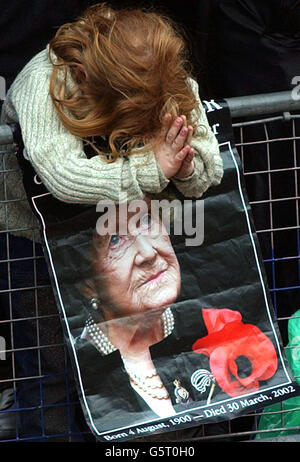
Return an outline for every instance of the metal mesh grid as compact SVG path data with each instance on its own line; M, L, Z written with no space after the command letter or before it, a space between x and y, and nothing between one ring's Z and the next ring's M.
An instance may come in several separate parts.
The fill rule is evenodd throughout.
M34 228L30 227L26 230L32 233L33 243L22 257L14 257L14 248L9 231L19 232L9 228L9 205L21 199L8 197L6 187L9 177L14 172L6 166L7 155L14 155L14 145L1 145L0 150L0 174L3 178L3 193L7 227L0 231L0 238L5 251L0 260L1 271L7 273L7 280L0 287L1 303L6 302L6 307L0 316L0 335L5 341L0 347L0 441L46 440L51 441L80 441L92 438L88 429L79 417L77 426L73 427L74 415L81 415L65 344L60 334L60 321L52 299L50 282L41 275L39 265L44 259L36 242ZM299 216L300 158L300 115L285 114L274 117L234 123L236 145L241 158L247 192L252 209L275 311L285 348L287 343L287 323L291 316L300 306L300 270L299 266L300 226ZM270 431L258 429L260 411L224 423L219 435L207 436L207 426L202 427L202 436L197 435L197 440L219 439L224 440L250 440L260 433L267 437ZM25 285L20 286L11 276L15 263L24 263L27 276ZM271 432L272 437L286 429L284 422L285 411L281 403L279 412L283 426ZM15 311L15 305L20 298L30 307L21 314ZM35 423L29 433L24 432L27 414ZM49 357L56 358L56 373L47 368ZM29 400L20 402L17 391L20 387ZM30 332L30 341L20 338L19 332ZM55 400L55 392L58 388L63 394L62 399ZM59 426L52 413L53 408L57 412L59 407ZM52 338L44 334L54 330L58 334ZM31 373L26 375L24 366L29 362ZM300 424L289 429L300 431Z
M300 115L284 112L283 114L233 124L235 134L236 146L240 155L247 192L254 219L276 317L285 350L292 349L288 344L288 322L291 317L300 307L300 269L299 265L300 245L299 199L300 141ZM264 413L272 419L276 414L280 416L280 425L275 429L259 429L258 425L262 412L255 412L253 429L249 434L253 437L267 437L271 436L275 439L282 434L287 434L287 428L285 424L285 416L292 411L298 413L297 425L288 428L290 434L300 433L300 399L297 405L287 409L282 401L270 412L267 407ZM296 379L300 380L300 375L295 375Z
M1 207L5 215L6 228L0 231L1 256L0 261L0 334L2 341L0 347L1 352L0 373L0 441L81 441L82 437L89 432L83 423L83 428L73 427L74 414L80 412L78 398L74 390L73 378L67 350L62 334L61 324L55 304L49 279L45 271L45 263L40 244L35 242L37 227L11 228L9 219L10 205L14 202L21 202L18 198L11 198L7 190L7 184L13 174L17 173L18 168L13 169L6 165L8 156L14 156L16 147L12 145L1 146L0 147L0 171L4 200ZM16 248L14 237L25 233L27 238L21 250Z

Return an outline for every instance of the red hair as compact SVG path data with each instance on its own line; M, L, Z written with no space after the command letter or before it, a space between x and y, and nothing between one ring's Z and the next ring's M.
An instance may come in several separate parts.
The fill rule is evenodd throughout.
M198 106L195 97L187 79L190 75L184 41L170 20L156 13L139 10L114 10L103 4L98 4L91 7L76 21L62 25L50 43L50 58L54 52L56 59L52 59L53 67L50 85L50 94L64 126L74 135L83 138L94 136L108 136L110 147L115 157L119 156L117 146L120 141L128 142L129 151L140 144L147 144L157 137L161 129L162 118L168 112L175 116L183 114L187 116L187 123L193 125L190 112ZM68 71L76 85L70 88L67 83Z

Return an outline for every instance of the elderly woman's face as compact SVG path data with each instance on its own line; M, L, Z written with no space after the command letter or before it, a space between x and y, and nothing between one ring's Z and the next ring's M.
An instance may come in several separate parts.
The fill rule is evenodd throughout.
M179 294L181 281L179 265L168 235L163 225L159 223L159 232L156 232L158 223L147 214L140 219L139 227L135 227L134 231L128 230L128 234L124 235L116 234L111 236L107 235L97 239L96 250L96 256L93 266L93 271L95 275L95 283L100 303L104 310L108 310L110 317L117 317L159 309L166 307L175 301Z

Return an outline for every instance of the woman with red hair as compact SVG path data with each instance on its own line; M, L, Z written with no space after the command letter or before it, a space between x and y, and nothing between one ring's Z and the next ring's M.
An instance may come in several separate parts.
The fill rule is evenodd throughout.
M126 192L128 201L143 197L146 193L159 194L173 183L182 194L189 197L199 197L213 184L218 184L221 180L223 172L217 141L210 128L198 95L198 87L188 68L184 41L169 20L155 13L138 10L113 10L102 3L89 8L78 20L61 26L48 46L31 60L16 78L7 95L2 112L2 123L16 122L20 124L27 157L32 164L40 179L54 196L64 202L87 204L96 204L99 200L108 198L118 202L120 194ZM11 216L19 220L21 227L32 224L34 219L29 207L22 205L22 210L12 210ZM26 198L20 177L16 173L8 185ZM92 146L92 155L89 159L84 150L87 145ZM95 143L96 136L102 145ZM103 138L107 144L103 148Z

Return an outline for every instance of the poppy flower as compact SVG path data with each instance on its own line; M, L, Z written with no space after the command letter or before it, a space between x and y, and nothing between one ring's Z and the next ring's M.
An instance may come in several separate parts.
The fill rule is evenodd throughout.
M242 315L239 312L227 309L203 309L203 318L209 335L197 340L193 346L193 352L200 353L209 356L210 365L211 371L217 382L224 392L233 397L243 394L259 390L259 382L266 380L273 376L277 368L277 355L273 344L267 336L256 326L242 323Z

